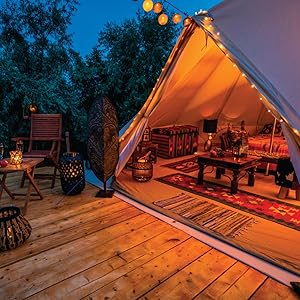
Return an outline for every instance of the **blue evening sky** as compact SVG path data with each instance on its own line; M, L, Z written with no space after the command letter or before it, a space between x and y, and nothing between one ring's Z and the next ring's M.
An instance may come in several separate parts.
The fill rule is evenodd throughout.
M143 0L79 0L80 3L76 12L72 20L72 24L69 29L69 30L73 35L74 46L75 50L80 52L84 56L90 52L92 48L96 45L99 32L103 29L103 25L109 22L120 23L127 18L135 17L136 13L142 6ZM220 0L167 0L177 8L191 16L193 16L195 12L201 9L208 9L222 1ZM165 2L162 0L153 0L154 4L156 2ZM6 0L0 0L1 6ZM171 10L176 11L174 8L170 7Z
M79 51L83 56L90 52L92 48L96 45L99 32L107 22L121 23L123 21L127 18L135 17L137 10L142 6L143 0L133 1L135 0L80 0L80 4L73 18L73 23L69 31L73 33L74 46L75 50ZM193 16L195 12L201 9L207 9L222 1L218 0L169 0L170 3L189 15Z

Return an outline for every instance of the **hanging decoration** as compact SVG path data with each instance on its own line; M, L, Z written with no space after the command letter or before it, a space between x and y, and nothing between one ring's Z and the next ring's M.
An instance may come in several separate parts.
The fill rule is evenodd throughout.
M152 0L144 0L143 5L143 7L144 11L149 12L151 11L153 7L153 4Z
M164 12L163 13L165 3L174 8L179 12L177 13L176 13L172 16L172 20L174 24L178 24L182 21L182 17L181 14L186 15L184 16L188 17L188 14L182 11L167 0L162 0L162 4L161 2L156 2L153 4L152 0L144 0L142 5L144 10L144 11L149 12L152 10L154 13L159 14L158 19L158 23L163 26L167 24L169 19L168 13Z
M163 13L164 14L160 14L158 18L158 23L163 26L167 24L168 20L168 16L167 15Z
M157 14L161 13L163 9L163 7L162 3L158 2L156 2L153 7L153 12Z

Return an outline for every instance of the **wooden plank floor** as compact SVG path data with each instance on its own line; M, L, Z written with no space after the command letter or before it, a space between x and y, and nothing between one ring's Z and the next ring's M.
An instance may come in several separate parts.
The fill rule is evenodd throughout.
M85 190L78 196L63 196L58 180L55 188L51 190L49 181L40 181L39 184L45 197L43 200L34 200L29 203L28 212L26 216L33 228L30 239L22 246L13 250L0 253L0 299L207 299L298 299L292 289L277 282L248 266L214 249L173 227L115 197L111 199L95 198L96 188L87 184ZM18 190L19 176L10 174L7 185L13 190ZM9 202L8 196L4 195L1 206ZM14 200L15 205L23 206L24 200Z

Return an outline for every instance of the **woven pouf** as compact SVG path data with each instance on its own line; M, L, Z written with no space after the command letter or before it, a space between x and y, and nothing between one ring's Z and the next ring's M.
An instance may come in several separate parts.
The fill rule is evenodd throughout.
M29 237L31 233L32 229L28 221L23 216L19 208L17 207L11 206L9 207L4 207L0 209L0 251L4 251L8 250L13 249L23 244Z
M60 172L61 186L64 193L68 195L75 195L81 193L85 186L85 180L84 167L83 162L78 152L65 152L60 159L60 163L59 168Z

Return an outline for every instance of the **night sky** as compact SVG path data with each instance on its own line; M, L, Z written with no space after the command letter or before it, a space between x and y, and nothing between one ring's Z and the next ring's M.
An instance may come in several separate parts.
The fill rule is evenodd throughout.
M82 55L85 55L91 51L92 47L96 45L99 31L102 29L104 24L108 22L120 23L127 18L135 17L137 10L142 7L143 0L134 1L132 0L81 0L78 9L73 18L73 23L69 31L73 33L74 46L75 50L79 51ZM193 16L195 12L201 9L208 9L221 1L219 0L169 0L173 5L189 15Z
M99 31L102 29L104 24L108 22L120 23L127 18L135 17L136 13L142 6L143 0L79 0L80 4L73 18L71 27L69 28L69 32L73 34L74 47L76 51L79 51L83 56L91 51L92 47L96 45ZM195 12L201 9L207 9L222 1L220 0L167 0L176 7L189 15L193 16ZM162 0L153 0L154 2L165 2ZM4 4L5 0L0 0L0 4ZM173 11L177 11L175 9L171 8Z

